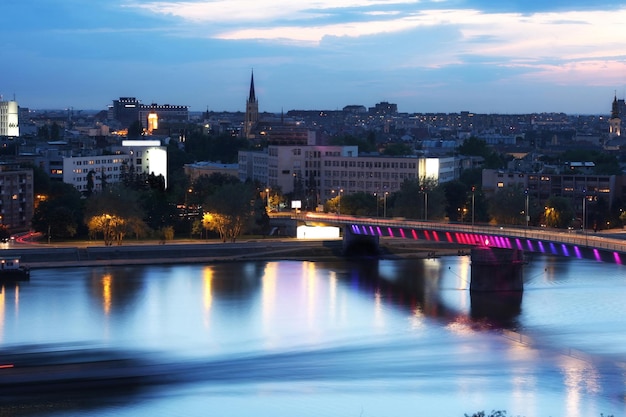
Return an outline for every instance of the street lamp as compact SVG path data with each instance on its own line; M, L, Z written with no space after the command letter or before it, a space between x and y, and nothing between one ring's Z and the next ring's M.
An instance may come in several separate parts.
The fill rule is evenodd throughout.
M265 189L266 195L266 210L269 214L270 211L270 207L269 188L267 188Z
M383 198L384 200L384 206L383 217L386 218L387 209L387 205L386 201L387 201L388 192L384 192Z
M376 202L376 217L379 217L379 201L378 194L379 193L375 192L373 194L375 198Z
M422 186L421 189L421 190L424 194L424 221L427 221L428 217L428 195L427 190L426 188Z
M338 214L341 214L341 201L343 190L344 189L340 189L339 192L338 209Z
M471 190L472 192L472 227L474 226L475 214L475 186L472 186Z
M582 192L583 192L582 211L582 231L585 232L586 224L586 189L583 189Z
M526 228L528 228L529 224L529 218L530 220L529 211L529 190L527 189L526 188L524 192L525 194L525 208L526 224Z

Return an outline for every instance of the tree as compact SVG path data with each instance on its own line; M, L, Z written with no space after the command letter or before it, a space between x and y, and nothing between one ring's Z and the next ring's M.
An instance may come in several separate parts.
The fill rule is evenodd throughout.
M376 214L377 197L369 193L363 192L357 192L357 193L342 195L341 198L341 210L342 214L351 214L361 216L375 216Z
M445 195L443 186L439 186L435 180L431 178L423 178L420 180L406 180L402 183L399 191L394 194L393 207L392 212L394 216L420 220L429 219L440 219L444 217L445 209Z
M519 225L525 223L525 217L524 213L526 201L526 197L524 190L520 183L517 185L499 189L493 196L489 202L489 211L493 220L498 224L509 225Z
M6 225L2 224L0 224L0 241L6 241L10 238L11 234L9 229Z
M48 196L45 200L41 201L36 208L31 222L33 229L49 236L52 235L65 238L74 236L80 232L80 228L83 223L83 200L80 192L72 185L60 182L51 182Z
M137 223L143 222L143 213L140 207L137 194L121 185L118 185L91 196L87 201L85 211L85 217L89 232L92 237L101 234L104 240L105 245L110 246L115 242L120 246L127 232L136 232L138 229Z
M203 224L206 229L218 232L223 241L229 240L234 242L239 235L249 226L249 221L253 218L254 204L258 193L255 186L250 183L225 184L208 198L205 204L206 209L203 218Z
M569 199L562 197L551 197L545 202L544 220L544 224L548 227L561 228L565 228L571 225L573 216L573 210Z

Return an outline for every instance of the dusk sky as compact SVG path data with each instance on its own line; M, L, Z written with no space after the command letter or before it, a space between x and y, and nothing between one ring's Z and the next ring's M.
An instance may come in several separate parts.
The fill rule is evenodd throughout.
M187 105L191 111L244 111L252 70L260 111L277 112L298 109L336 110L355 103L369 107L380 101L396 103L400 112L451 112L502 113L561 112L572 114L609 114L614 94L623 99L626 94L626 2L605 0L502 1L482 0L318 0L306 2L293 0L212 0L162 1L124 0L1 0L0 5L0 92L6 100L15 98L21 106L36 109L104 109L120 96L136 97L144 103Z

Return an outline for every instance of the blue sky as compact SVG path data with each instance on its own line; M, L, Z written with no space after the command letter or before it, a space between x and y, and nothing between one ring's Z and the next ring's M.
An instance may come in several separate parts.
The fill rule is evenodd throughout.
M0 5L0 92L6 100L15 97L21 106L37 109L49 108L104 109L119 96L133 96L145 103L188 105L192 111L244 111L252 69L260 111L280 112L295 109L340 109L349 104L371 106L380 101L396 102L400 112L457 112L465 110L480 113L566 112L572 114L608 114L614 94L623 99L626 94L626 4L622 1L574 1L368 0L319 0L304 2L293 0L87 0L1 0Z

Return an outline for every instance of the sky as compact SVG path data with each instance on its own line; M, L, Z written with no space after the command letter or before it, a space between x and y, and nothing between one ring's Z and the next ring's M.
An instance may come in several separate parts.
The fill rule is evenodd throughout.
M260 112L299 110L338 110L349 104L370 107L384 101L398 104L398 111L411 113L444 112L506 113L563 112L570 114L609 114L614 96L626 97L626 3L622 0L517 0L311 0L150 0L1 0L0 5L0 92L5 100L17 100L20 106L35 109L63 109L104 110L118 97L136 97L140 102L189 106L190 111L245 111L252 71Z

